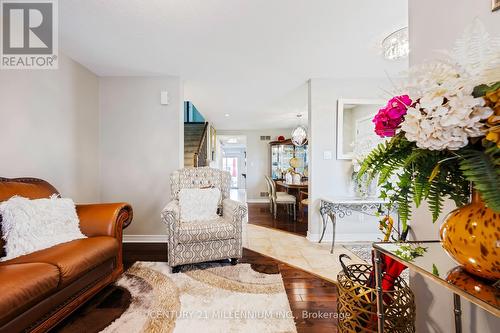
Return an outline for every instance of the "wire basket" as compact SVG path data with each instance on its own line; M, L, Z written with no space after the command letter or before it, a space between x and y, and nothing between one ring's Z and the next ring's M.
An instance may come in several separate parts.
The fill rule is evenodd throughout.
M353 264L346 267L349 271L347 275L345 271L340 272L337 277L338 281L339 296L338 305L338 322L339 332L377 332L377 318L376 289L365 286L372 270L372 266L363 264ZM384 291L383 294L385 319L384 326L384 331L395 333L415 333L415 304L414 295L404 279L398 277L395 282L393 291Z

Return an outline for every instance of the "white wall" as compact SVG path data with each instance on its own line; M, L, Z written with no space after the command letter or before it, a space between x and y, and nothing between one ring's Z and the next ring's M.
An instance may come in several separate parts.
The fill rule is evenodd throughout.
M500 12L491 13L491 0L439 0L409 0L410 46L411 51L410 62L413 65L421 63L427 59L432 59L435 55L435 50L451 48L455 40L460 36L465 28L476 16L485 24L490 34L500 34ZM411 286L415 293L417 304L417 332L441 332L445 333L454 331L452 295L441 287L431 284L417 275L413 275L411 279ZM500 320L462 299L463 309L462 320L464 328L463 332L493 332L498 331ZM441 220L433 225L427 207L422 207L415 211L412 225L415 239L437 239ZM452 205L448 204L442 216L452 209Z
M0 177L23 177L30 176L45 179L55 186L64 196L73 198L77 202L95 202L99 200L98 163L99 112L98 105L98 78L91 72L60 52L58 70L0 70L0 140L2 147L0 162Z
M308 239L315 242L319 239L322 225L319 210L319 204L320 198L353 196L351 181L352 162L347 160L336 160L336 153L337 100L341 98L350 99L387 99L385 91L391 87L386 79L310 79L309 84L309 150L310 155L309 170L310 175L309 182L309 195L310 201L308 235ZM358 241L375 240L377 236L381 236L378 226L377 219L359 214L354 214L350 217L338 219L336 230L336 241ZM332 233L331 223L324 238L331 241ZM332 160L324 160L324 152L331 152Z
M125 230L125 234L140 235L165 235L165 228L160 219L160 213L165 204L170 200L170 184L169 177L172 172L182 166L183 162L180 151L182 128L182 112L183 106L181 82L178 77L105 77L100 79L100 171L101 199L106 202L125 201L130 202L134 210L134 220L130 227ZM169 91L169 105L160 105L160 93L163 89Z
M125 230L126 234L140 234L164 235L165 231L159 216L163 207L170 199L169 176L172 171L180 167L183 160L183 150L179 149L183 141L182 98L183 94L180 79L176 77L108 77L100 78L64 54L60 54L59 70L18 70L0 71L0 120L3 126L0 132L1 148L0 177L35 177L45 179L54 185L64 196L73 198L77 202L107 202L126 201L132 204L134 211L134 220L131 226ZM160 90L168 90L170 101L168 106L160 105Z
M260 192L267 192L267 188L264 177L266 175L270 175L270 152L269 141L261 141L259 136L270 136L272 141L281 135L282 135L289 139L292 129L269 129L265 130L221 130L216 133L219 135L242 135L246 136L247 150L247 199L250 201L261 200L266 198L260 197Z
M498 34L500 29L500 11L491 12L491 0L409 0L409 19L410 57L410 64L420 63L424 60L434 58L436 55L435 50L448 50L452 48L456 39L461 36L466 26L473 22L474 17L480 19L488 29L490 34Z

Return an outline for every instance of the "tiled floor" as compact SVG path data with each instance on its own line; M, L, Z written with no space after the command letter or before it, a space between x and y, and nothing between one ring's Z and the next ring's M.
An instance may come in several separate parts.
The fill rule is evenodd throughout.
M335 246L333 255L330 252L330 244L326 243L322 244L314 243L309 241L305 237L274 229L258 226L251 224L246 224L244 228L243 241L243 246L251 250L284 262L291 266L298 268L329 281L336 282L337 275L342 269L338 259L339 255L343 253L349 255L352 259L352 263L364 263L356 255L345 248L341 244Z

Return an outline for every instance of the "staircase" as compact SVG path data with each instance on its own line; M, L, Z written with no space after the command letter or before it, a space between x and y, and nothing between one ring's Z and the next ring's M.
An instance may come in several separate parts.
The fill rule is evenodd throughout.
M207 165L206 146L206 130L208 123L184 123L184 167L205 166ZM195 166L195 156L198 155L197 159L198 163Z

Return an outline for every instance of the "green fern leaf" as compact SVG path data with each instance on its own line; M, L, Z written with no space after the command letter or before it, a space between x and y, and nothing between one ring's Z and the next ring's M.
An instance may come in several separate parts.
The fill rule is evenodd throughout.
M431 184L429 190L428 201L430 210L432 214L432 223L436 222L438 218L442 211L443 206L444 198L441 193L440 182L441 179L437 180L436 178ZM443 177L439 177L437 178L441 178Z
M460 162L460 169L467 180L471 181L476 189L481 192L481 195L486 204L495 211L500 212L500 157L500 149L491 148L484 151L474 150L472 149L462 150L460 154L462 158Z

